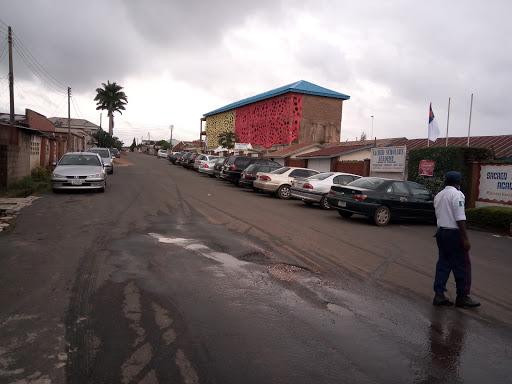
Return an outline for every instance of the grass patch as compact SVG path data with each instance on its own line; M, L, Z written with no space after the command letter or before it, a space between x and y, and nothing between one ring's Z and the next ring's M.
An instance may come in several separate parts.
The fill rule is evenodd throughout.
M38 167L32 171L31 175L24 178L11 184L6 188L4 187L0 188L0 197L8 198L27 197L38 192L44 191L50 188L51 169L49 168Z

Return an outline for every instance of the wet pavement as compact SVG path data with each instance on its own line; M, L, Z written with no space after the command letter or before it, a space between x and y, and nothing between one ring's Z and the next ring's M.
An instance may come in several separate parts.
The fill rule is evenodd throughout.
M31 383L207 383L458 383L510 383L512 376L511 294L499 290L506 283L487 261L492 260L505 276L511 271L512 263L506 256L508 238L491 239L492 235L470 232L474 249L487 248L484 261L474 252L475 296L484 304L477 311L432 307L430 295L435 257L428 258L432 227L422 225L396 224L382 230L359 220L346 222L335 214L247 192L147 156L129 154L133 165L115 171L106 194L80 193L45 195L21 211L12 230L0 236L3 268L0 272L0 381Z

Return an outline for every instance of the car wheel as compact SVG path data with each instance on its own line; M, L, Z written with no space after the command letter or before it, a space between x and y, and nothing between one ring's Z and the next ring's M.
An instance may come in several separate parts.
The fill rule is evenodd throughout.
M260 191L258 188L254 187L252 187L252 190L257 193L261 192Z
M378 226L386 226L389 222L391 218L391 213L389 209L385 206L379 206L375 212L373 218L374 224Z
M339 215L343 217L344 218L350 218L353 214L353 213L345 211L338 210Z
M209 174L208 176L211 178L215 178L215 175Z
M277 194L280 199L289 199L290 197L290 186L288 185L281 185L277 191Z
M327 195L324 195L321 200L320 203L321 208L325 210L327 210L331 209L327 201Z

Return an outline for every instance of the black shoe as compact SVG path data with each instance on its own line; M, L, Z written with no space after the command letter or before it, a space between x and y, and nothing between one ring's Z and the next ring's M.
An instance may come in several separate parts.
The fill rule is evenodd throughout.
M438 306L453 306L454 303L452 301L445 297L444 293L436 293L434 298L433 301L433 305Z
M480 306L480 303L471 299L469 296L465 295L457 295L455 306L457 307L466 308L474 308Z

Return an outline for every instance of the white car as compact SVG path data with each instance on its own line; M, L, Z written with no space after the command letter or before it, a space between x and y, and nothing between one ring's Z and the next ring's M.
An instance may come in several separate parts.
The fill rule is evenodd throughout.
M167 159L168 157L167 150L161 149L159 149L157 155L159 158L163 158Z
M295 178L292 183L291 188L291 197L302 200L306 204L310 205L314 203L319 203L322 209L330 209L327 198L332 185L345 185L362 177L358 175L339 172L324 172L305 178Z
M212 159L215 159L219 157L217 156L211 155L199 154L195 159L193 165L193 169L197 171L198 171L203 164L203 163Z
M283 167L269 173L265 172L258 172L253 183L253 189L272 194L277 194L278 197L282 199L290 199L290 190L292 181L296 177L301 177L305 178L319 173L318 171L306 168L292 167Z

